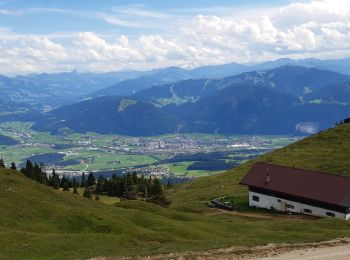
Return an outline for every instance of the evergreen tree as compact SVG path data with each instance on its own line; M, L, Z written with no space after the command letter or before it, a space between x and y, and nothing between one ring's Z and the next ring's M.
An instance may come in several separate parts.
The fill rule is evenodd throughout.
M86 187L84 191L83 196L90 199L92 198L92 193L90 189L90 187Z
M136 172L133 172L132 175L132 180L133 184L138 184L139 179Z
M43 164L38 165L38 164L35 163L31 174L31 178L37 181L38 182L46 185L47 183L47 176L45 172L43 170Z
M68 183L68 187L71 188L73 187L73 184L72 179L68 178L70 179L67 179Z
M97 181L96 192L96 193L101 194L104 192L105 188L104 189L105 185L105 181L103 177L101 176L100 175Z
M11 170L17 170L16 164L13 162L11 164Z
M3 158L0 158L0 168L5 168L5 166Z
M78 184L75 177L74 176L72 183L73 188L73 192L74 194L78 194L78 192L77 188Z
M151 190L151 196L158 198L162 197L164 195L163 188L161 184L159 179L155 178L153 181L153 182Z
M88 185L88 186L92 186L95 185L95 178L93 173L91 171L88 176L88 181L87 179Z
M143 198L147 198L148 196L148 191L146 183L146 181L143 176L138 180L138 191Z
M81 179L81 187L85 187L86 186L85 173L83 173Z
M68 179L64 176L63 176L60 183L60 187L63 188L64 191L69 191L69 183Z
M55 189L59 189L60 187L60 179L58 175L58 173L57 175L54 168L52 171L52 173L50 177L49 185L53 187Z
M27 160L26 165L26 166L23 172L24 172L24 173L27 177L31 178L31 177L33 174L33 165L31 161L29 160Z
M63 191L69 191L69 183L67 179L63 184Z

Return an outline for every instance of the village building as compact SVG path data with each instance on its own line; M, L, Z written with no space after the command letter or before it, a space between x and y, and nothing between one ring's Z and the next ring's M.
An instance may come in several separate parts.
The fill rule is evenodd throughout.
M350 178L346 177L295 168L262 163L256 163L240 182L241 185L248 186L249 192L249 206L253 207L269 209L278 211L318 216L323 217L333 217L348 220L350 219Z

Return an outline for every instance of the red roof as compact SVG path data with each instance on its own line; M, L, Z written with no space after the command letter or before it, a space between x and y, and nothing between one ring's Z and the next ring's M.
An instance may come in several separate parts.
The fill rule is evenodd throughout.
M285 194L316 201L349 208L350 206L350 178L348 177L334 175L288 167L262 163L256 163L240 182L240 184L266 190Z

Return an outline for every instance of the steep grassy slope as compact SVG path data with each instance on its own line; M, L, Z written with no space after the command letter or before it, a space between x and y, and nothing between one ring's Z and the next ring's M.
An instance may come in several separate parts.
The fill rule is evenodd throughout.
M256 161L288 166L294 166L298 168L313 170L340 175L350 176L350 124L344 124L305 139L273 152L259 157L255 160L249 162L222 174L198 179L194 181L186 183L169 192L169 196L173 202L172 207L178 209L183 209L195 211L201 211L205 209L204 203L216 197L235 194L236 195L246 197L246 188L237 184L243 176Z
M43 258L48 259L85 258L93 256L139 255L154 254L167 252L215 248L236 245L260 245L272 242L294 242L317 241L350 235L350 226L348 222L334 219L297 219L281 214L260 213L264 217L247 217L229 214L220 214L205 207L207 200L223 195L234 194L244 204L247 199L246 189L239 186L238 182L253 162L250 162L238 168L218 176L204 177L177 187L169 191L173 204L170 209L164 208L138 201L129 201L121 202L118 207L102 203L54 190L31 181L15 171L0 170L0 259L38 259ZM260 158L258 160L289 165L294 164L299 167L337 173L350 174L349 160L350 125L343 125Z

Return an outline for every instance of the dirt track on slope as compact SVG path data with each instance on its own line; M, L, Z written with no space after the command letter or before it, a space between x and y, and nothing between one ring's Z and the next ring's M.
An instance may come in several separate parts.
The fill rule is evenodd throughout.
M141 257L135 257L131 258L123 257L96 257L91 260L137 259L144 260L155 260L172 259L176 260L195 259L202 260L206 259L213 260L225 259L230 260L256 260L260 259L265 260L271 259L272 260L303 260L328 259L337 260L350 259L350 239L338 239L317 243L293 244L269 244L265 246L253 247L234 247L222 249L218 249L207 251L199 251L179 253L174 253Z

